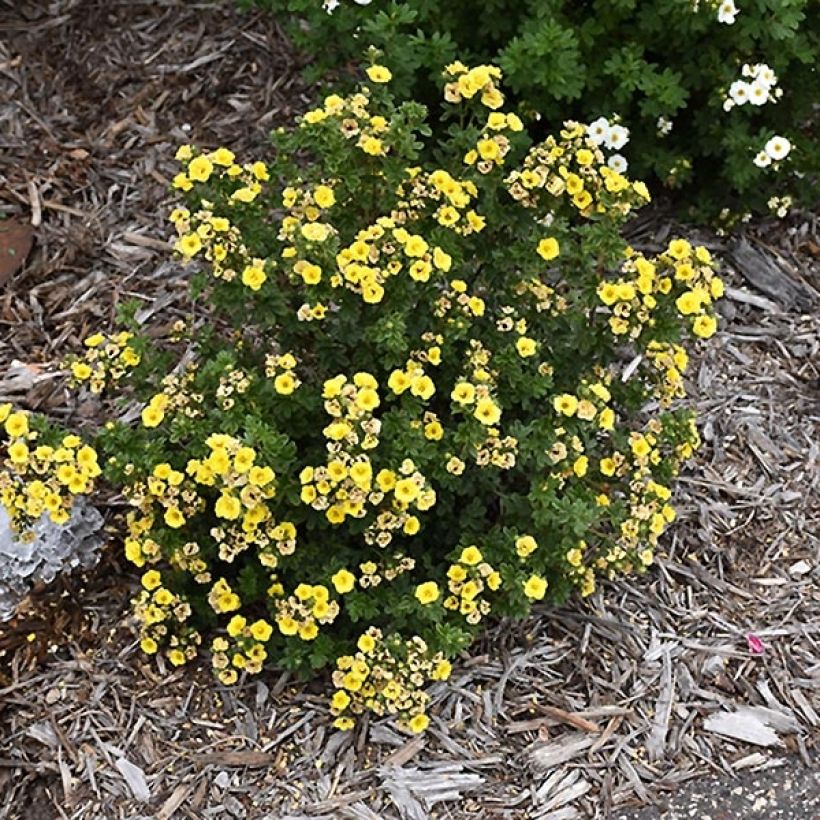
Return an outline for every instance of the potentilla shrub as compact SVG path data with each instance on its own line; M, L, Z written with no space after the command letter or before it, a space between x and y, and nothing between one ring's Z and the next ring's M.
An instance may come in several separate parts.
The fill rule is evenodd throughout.
M124 553L141 571L142 592L134 601L144 651L180 666L208 652L218 680L229 685L270 665L305 672L332 667L334 724L347 729L364 710L391 715L415 732L427 727L425 684L449 677L451 660L494 618L526 616L536 602L592 593L599 579L646 571L673 512L671 481L699 442L691 412L676 406L688 360L682 341L716 332L713 304L723 290L708 251L677 238L656 258L629 249L618 233L624 221L650 198L645 186L610 168L586 126L569 121L553 136L533 145L518 116L505 110L499 67L450 65L444 76L449 132L418 160L427 128L424 106L393 101L389 69L375 63L367 69L368 83L351 96L330 95L292 130L276 132L270 158L243 161L225 146L211 152L182 145L174 184L185 200L171 214L178 254L190 264L193 298L189 317L162 334L94 336L68 364L74 383L140 400L137 409L105 425L95 441L109 481L130 501ZM12 472L24 461L25 424L9 411L5 418ZM20 489L2 497L15 507Z
M311 75L316 79L330 68L350 64L371 43L383 50L401 96L430 101L431 80L442 65L458 56L501 64L519 113L530 128L556 130L568 115L588 124L596 121L619 126L602 144L619 170L627 164L657 192L666 187L704 213L764 211L783 212L796 198L810 205L817 199L816 181L820 157L813 134L817 127L817 63L820 56L820 5L809 0L668 0L491 0L485 3L427 0L252 0L278 14L296 43L311 54Z

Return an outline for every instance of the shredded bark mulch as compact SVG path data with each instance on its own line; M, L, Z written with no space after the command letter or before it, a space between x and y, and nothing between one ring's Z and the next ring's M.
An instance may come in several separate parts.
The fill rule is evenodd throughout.
M588 601L543 610L525 623L496 625L457 665L451 682L433 687L432 728L422 737L405 736L387 721L364 722L351 734L332 731L323 682L301 684L274 672L230 690L215 684L207 667L172 671L140 654L127 610L135 578L112 547L96 571L35 592L0 632L0 818L358 818L509 818L644 817L689 782L708 774L722 779L807 764L817 755L820 669L818 567L820 543L820 249L817 217L797 215L752 226L739 241L706 233L693 236L725 259L728 287L720 333L692 361L690 392L700 414L705 446L678 486L679 521L664 541L665 554L647 576L609 583ZM111 326L118 304L130 297L144 299L143 321L164 322L184 311L185 274L169 255L167 214L174 147L181 142L224 145L249 156L264 148L270 128L287 123L310 99L299 78L299 59L269 15L237 12L231 2L55 0L49 3L0 1L0 212L15 222L24 261L0 263L0 401L10 400L75 423L94 420L95 407L73 406L51 368L88 333ZM634 245L652 250L680 229L656 209L631 226Z

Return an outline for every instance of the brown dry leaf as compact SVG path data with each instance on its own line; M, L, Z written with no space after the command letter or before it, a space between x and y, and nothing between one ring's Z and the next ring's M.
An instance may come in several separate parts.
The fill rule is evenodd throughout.
M4 285L22 266L31 250L33 242L33 229L31 225L18 219L7 219L0 221L0 287Z

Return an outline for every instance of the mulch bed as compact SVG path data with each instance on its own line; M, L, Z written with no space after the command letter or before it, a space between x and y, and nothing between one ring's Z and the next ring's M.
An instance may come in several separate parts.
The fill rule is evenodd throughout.
M409 738L386 721L364 722L351 734L332 731L322 680L304 685L272 672L233 690L217 686L205 666L174 672L140 654L127 611L135 580L113 546L90 576L67 578L27 599L16 619L0 627L0 818L359 818L521 818L630 817L631 807L659 805L685 782L709 774L724 778L774 767L810 765L818 745L820 481L820 340L817 218L799 215L754 226L741 243L707 233L697 237L727 260L728 297L723 301L721 331L693 360L690 384L706 445L678 486L679 521L665 540L666 554L648 576L611 583L589 600L543 611L524 623L496 625L457 666L451 682L433 687L432 727L423 737ZM310 100L299 78L299 61L270 16L238 13L230 2L56 0L48 4L0 0L0 101L0 204L22 238L33 227L34 251L0 283L0 397L75 423L92 422L98 408L74 404L48 369L96 328L111 326L118 303L133 296L144 300L143 320L162 324L184 311L185 274L168 255L168 187L177 143L228 144L242 156L261 151L271 127L289 122ZM652 250L674 227L657 209L632 225L633 244Z

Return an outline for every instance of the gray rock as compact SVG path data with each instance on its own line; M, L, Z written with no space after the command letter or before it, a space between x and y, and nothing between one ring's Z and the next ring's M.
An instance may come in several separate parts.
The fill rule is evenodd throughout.
M104 540L102 533L103 518L98 510L79 497L75 502L70 519L63 525L57 526L45 515L33 527L34 538L29 541L20 540L12 530L5 510L0 506L0 622L11 618L17 606L36 582L50 583L59 575L80 568L90 568L98 561L100 548Z

